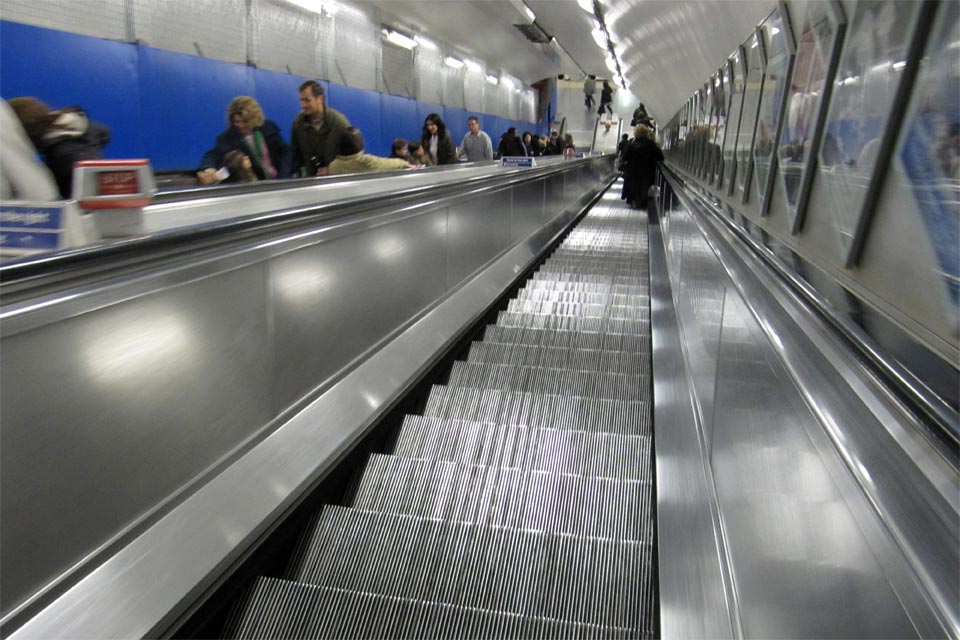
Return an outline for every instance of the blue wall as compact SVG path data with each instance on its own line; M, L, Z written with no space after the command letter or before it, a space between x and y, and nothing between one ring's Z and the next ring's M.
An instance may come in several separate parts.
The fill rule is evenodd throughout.
M226 125L226 106L237 94L255 96L268 118L275 121L288 139L291 122L299 110L298 85L309 78L137 45L74 34L0 20L0 91L5 99L20 96L34 96L56 108L80 104L91 118L110 127L114 139L104 152L107 158L149 158L156 170L190 169L199 165L200 159ZM425 115L435 112L442 116L456 145L463 137L469 112L463 109L324 82L328 105L341 112L364 133L368 153L388 156L393 138L419 139ZM511 125L523 130L546 131L546 125L510 120L487 114L478 114L495 147L500 136Z

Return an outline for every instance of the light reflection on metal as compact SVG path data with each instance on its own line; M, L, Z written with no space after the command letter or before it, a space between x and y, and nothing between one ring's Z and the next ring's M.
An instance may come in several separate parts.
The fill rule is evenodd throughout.
M177 312L166 312L153 315L141 315L119 319L110 331L97 331L97 335L91 336L83 351L83 360L90 377L105 385L117 385L127 381L143 379L142 371L149 370L173 376L192 371L193 366L191 333L183 318Z

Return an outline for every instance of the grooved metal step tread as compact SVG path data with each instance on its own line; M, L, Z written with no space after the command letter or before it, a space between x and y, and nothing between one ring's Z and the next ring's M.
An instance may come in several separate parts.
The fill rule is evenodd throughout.
M526 391L543 394L563 394L594 398L607 398L626 402L635 401L650 401L650 380L645 376L636 376L600 371L565 369L457 361L452 366L447 386L469 387L515 391Z
M433 385L423 414L429 416L465 419L483 422L497 422L519 424L540 428L549 428L595 432L606 432L627 435L650 435L650 404L643 402L621 402L613 400L483 389L449 387Z
M642 354L572 348L541 347L530 345L515 345L484 341L473 342L468 355L467 362L526 366L616 373L634 376L649 375L649 355Z
M340 589L499 611L525 616L543 617L579 623L631 628L651 619L653 549L650 543L549 534L458 523L326 505L307 531L286 575L288 579Z
M569 281L549 280L531 280L524 284L524 291L546 290L560 292L577 292L595 294L599 293L615 295L647 295L649 286L637 284L610 284L573 282Z
M601 293L594 293L563 291L554 291L547 289L528 289L524 288L518 292L515 300L526 301L571 303L576 304L594 304L636 306L649 306L649 295L632 295Z
M630 353L650 353L650 335L605 334L594 332L552 330L530 327L510 327L491 325L485 329L483 342L491 342L565 348L590 349L608 351L622 351Z
M518 468L467 465L435 460L413 459L373 453L368 458L357 486L352 493L351 507L370 511L380 511L498 527L582 537L640 541L650 537L649 524L653 499L650 479L634 480L589 477Z
M630 306L606 304L590 304L526 301L514 299L510 301L507 311L511 313L532 314L540 314L583 317L649 321L649 311L647 306Z
M638 637L636 630L574 623L555 619L520 616L496 611L337 589L268 577L258 577L249 588L226 630L226 636L240 640L257 639L288 640L294 638L344 640L404 639L415 640L474 640L502 638L555 638L567 640L594 639L625 640Z
M561 430L500 423L471 421L408 415L401 425L393 455L414 458L434 459L467 464L497 465L597 477L635 479L646 478L650 455L651 440L649 435L622 435L572 430Z
M555 316L539 314L523 314L501 311L498 315L496 325L507 327L513 326L542 329L553 331L567 331L590 332L607 334L648 335L650 330L649 320L633 320L590 318L585 318L566 316Z

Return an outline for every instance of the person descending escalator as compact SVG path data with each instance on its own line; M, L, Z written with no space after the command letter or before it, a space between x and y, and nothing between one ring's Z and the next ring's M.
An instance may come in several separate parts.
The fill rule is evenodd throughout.
M625 165L624 170L624 182L621 199L626 200L629 206L636 209L646 207L648 190L654 183L658 163L664 161L664 155L655 141L651 130L643 125L637 125L634 132L634 138L626 148L624 154Z

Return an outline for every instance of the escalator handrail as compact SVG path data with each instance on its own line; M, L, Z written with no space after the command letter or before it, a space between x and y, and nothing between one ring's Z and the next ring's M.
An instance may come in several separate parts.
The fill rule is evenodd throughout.
M4 287L5 305L15 298L29 297L29 290L54 287L63 282L103 274L113 277L128 269L141 268L149 263L167 264L189 253L194 256L198 249L225 248L232 242L249 242L251 237L278 236L307 224L315 225L320 220L325 222L373 208L381 210L399 206L406 202L446 199L504 188L562 173L599 159L592 157L572 160L533 169L517 169L436 185L420 185L391 192L341 198L321 203L247 215L232 219L203 223L160 232L146 236L81 247L27 257L0 266L0 285Z
M684 192L690 195L771 268L774 273L783 281L859 354L873 370L898 391L898 396L908 404L914 414L919 414L949 440L955 453L960 443L960 415L909 370L887 354L854 322L838 313L814 288L786 267L770 249L757 242L746 230L722 213L715 204L694 189L689 188L685 179L665 163L661 163L660 170L668 181L682 186Z

